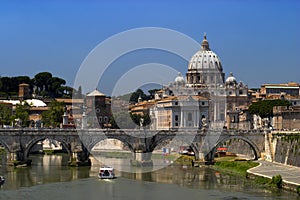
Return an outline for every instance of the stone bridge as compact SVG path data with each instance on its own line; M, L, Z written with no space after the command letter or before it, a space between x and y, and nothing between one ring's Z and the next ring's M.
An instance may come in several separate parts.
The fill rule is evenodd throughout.
M227 141L233 139L239 139L247 143L252 149L257 160L265 148L265 133L260 131L212 131L194 130L190 129L186 130L165 130L161 131L145 130L131 130L109 129L34 129L0 129L0 143L6 150L8 163L30 164L28 157L32 147L40 141L47 139L51 139L60 142L63 147L67 151L70 156L70 163L77 165L91 165L89 157L92 149L99 142L106 139L116 139L121 141L133 154L133 161L142 165L152 163L151 156L154 149L160 144L174 140L178 140L183 141L190 145L195 154L195 160L200 160L213 161L217 147Z

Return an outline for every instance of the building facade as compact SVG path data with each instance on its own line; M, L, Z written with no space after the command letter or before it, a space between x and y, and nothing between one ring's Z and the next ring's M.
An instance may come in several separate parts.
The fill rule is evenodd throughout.
M156 103L150 109L150 114L152 121L151 128L159 130L166 129L174 129L187 128L200 129L205 128L222 129L226 128L231 129L237 128L250 129L250 116L248 112L248 107L251 102L251 96L248 92L248 87L241 82L238 83L232 73L229 76L225 82L225 76L220 58L210 48L205 34L200 49L194 54L189 62L187 72L185 78L179 73L174 82L164 87L154 95Z
M273 113L272 124L274 129L277 130L295 130L299 131L300 129L300 106L288 106L290 107L284 106L277 106L273 108Z

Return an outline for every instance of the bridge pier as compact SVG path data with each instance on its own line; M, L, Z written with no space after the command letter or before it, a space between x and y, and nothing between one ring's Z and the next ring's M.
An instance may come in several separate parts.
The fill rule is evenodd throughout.
M152 152L145 152L141 150L137 150L133 152L133 160L131 160L131 164L134 166L142 166L140 167L147 166L153 166L153 162L151 158L152 154Z
M80 166L91 166L91 161L88 154L86 152L82 151L74 151L70 157L69 166L77 167Z
M213 151L212 151L207 154L203 152L199 152L198 155L195 156L195 161L192 161L192 165L195 166L206 165L214 164L214 160L212 155Z
M85 148L83 144L79 144L75 143L74 145L74 142L71 146L74 148L71 148L71 154L69 164L71 166L77 167L80 166L91 166L91 161L89 157L89 151Z
M7 152L7 165L10 166L30 166L32 161L33 160L27 159L26 159L23 151L17 151L13 152Z
M71 166L77 167L78 166L91 166L91 161L89 157L85 152L81 151L82 152L73 152L70 159L69 164Z

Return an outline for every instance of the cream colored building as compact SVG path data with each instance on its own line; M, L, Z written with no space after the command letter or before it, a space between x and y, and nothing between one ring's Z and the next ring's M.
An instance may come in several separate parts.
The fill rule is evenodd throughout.
M274 115L272 120L273 128L276 130L295 130L299 131L300 129L300 107L298 106L288 106L290 107L284 106L277 106L273 108L273 113Z
M247 108L251 102L251 96L248 92L248 87L241 82L238 83L232 72L225 82L225 74L219 57L210 48L205 34L200 49L193 55L189 63L186 75L186 79L179 73L174 82L169 84L155 94L156 104L150 108L150 114L152 121L151 128L159 130L167 129L194 128L192 129L211 128L215 129L232 128L237 128L250 129L250 121Z

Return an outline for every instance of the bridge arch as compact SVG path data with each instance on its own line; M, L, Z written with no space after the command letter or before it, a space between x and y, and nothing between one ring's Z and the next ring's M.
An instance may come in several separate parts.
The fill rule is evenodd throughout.
M134 151L134 149L131 143L128 141L129 140L121 137L101 137L97 138L91 141L89 144L85 144L88 151L91 152L94 147L100 142L108 139L114 139L120 141L132 152Z
M152 139L151 144L149 146L149 151L152 152L153 152L156 147L162 143L166 141L170 140L170 141L175 137L176 133L168 135L165 135L165 131L161 131L155 135Z
M247 143L253 151L255 159L256 161L260 156L259 157L260 152L259 149L255 143L246 137L237 135L232 135L228 136L224 136L226 137L220 139L213 148L209 156L212 158L207 160L214 160L215 155L216 151L220 144L222 144L227 141L234 139L238 139L243 141Z
M72 154L69 143L64 140L63 139L63 138L54 137L44 136L42 137L35 138L29 141L25 146L24 154L24 158L27 158L28 157L30 152L34 145L41 141L43 141L47 139L55 140L56 141L60 142L64 149L66 149L66 150L69 155L73 155Z
M191 136L193 137L192 139L189 137L181 137L175 132L174 132L171 134L166 134L166 131L161 131L157 134L156 134L151 142L150 148L149 149L151 152L158 146L162 143L169 140L170 141L174 140L173 139L177 140L180 139L180 141L184 144L188 145L194 153L195 158L197 159L199 154L199 152L198 148L194 142L195 136ZM159 134L160 132L161 134L161 135Z
M12 150L10 149L8 144L7 146L7 143L5 142L1 139L0 140L0 145L2 145L6 151L7 150L9 152Z

